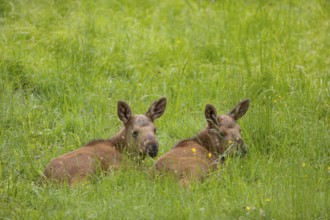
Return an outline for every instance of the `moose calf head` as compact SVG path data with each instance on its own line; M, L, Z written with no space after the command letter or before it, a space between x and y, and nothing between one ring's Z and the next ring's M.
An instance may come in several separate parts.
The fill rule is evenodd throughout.
M118 101L118 118L122 121L124 125L124 129L121 138L125 140L128 152L134 156L144 159L148 153L152 157L156 157L158 152L158 142L156 138L156 127L154 124L154 120L162 116L165 110L167 101L165 97L164 97L156 101L152 104L146 114L133 115L131 109L128 104L122 101Z
M235 154L240 154L244 155L247 151L247 147L242 139L241 134L241 127L237 124L237 120L244 116L248 109L250 100L248 99L242 101L235 106L228 114L221 115L217 115L217 112L214 106L208 103L205 108L205 116L208 123L207 128L211 143L208 145L213 146L209 150L217 152L217 153L230 155Z

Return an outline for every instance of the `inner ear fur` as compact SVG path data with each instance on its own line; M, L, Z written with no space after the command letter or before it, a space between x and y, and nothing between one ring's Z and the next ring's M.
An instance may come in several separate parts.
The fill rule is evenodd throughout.
M246 99L244 100L239 103L232 109L228 115L232 117L234 120L238 120L239 119L246 114L247 111L249 107L250 101L250 99Z
M166 107L167 101L166 97L162 97L157 101L153 102L152 104L146 113L146 116L150 118L153 121L158 118L162 116L165 111Z
M213 105L209 104L208 103L205 107L205 117L209 126L211 126L211 127L215 125L218 126L217 115L217 111Z
M118 101L117 106L117 111L119 119L125 124L127 124L130 120L132 116L132 112L130 107L126 102L122 101Z

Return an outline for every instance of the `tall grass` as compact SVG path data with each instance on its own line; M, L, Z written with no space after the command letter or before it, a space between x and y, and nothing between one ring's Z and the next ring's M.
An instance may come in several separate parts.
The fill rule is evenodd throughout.
M233 219L329 219L329 202L330 137L329 133L330 85L330 4L327 0L235 1L101 1L37 1L18 0L9 2L1 0L0 5L0 213L0 219ZM116 115L116 102L121 99L129 102L135 113L144 113L150 104L161 96L167 96L169 101L165 115L157 121L160 155L168 151L176 141L193 136L206 124L203 111L206 103L213 103L222 114L229 110L243 98L251 98L252 102L247 114L240 122L245 140L249 146L249 154L245 159L231 158L225 167L212 174L205 182L192 184L188 189L183 189L169 177L156 177L150 174L154 161L149 158L140 166L135 165L111 174L95 178L92 182L74 189L37 185L40 174L51 158L77 148L92 139L109 137L120 129L121 125Z

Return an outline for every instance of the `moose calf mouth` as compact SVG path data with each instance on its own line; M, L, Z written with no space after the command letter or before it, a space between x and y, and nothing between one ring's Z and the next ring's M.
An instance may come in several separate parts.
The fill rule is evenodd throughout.
M243 143L237 150L235 154L236 155L242 158L243 158L247 155L248 151L247 145L243 142Z
M248 152L248 145L244 143L243 142L243 147L241 151L241 157L245 157Z

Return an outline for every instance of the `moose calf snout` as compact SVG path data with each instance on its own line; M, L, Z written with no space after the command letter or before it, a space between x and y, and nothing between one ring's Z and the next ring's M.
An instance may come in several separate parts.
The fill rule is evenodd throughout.
M247 151L247 147L246 143L242 140L244 139L239 138L236 138L235 142L234 142L237 147L237 150L242 157L246 155Z
M242 147L241 153L242 152L241 156L244 157L248 152L248 146L244 141Z
M239 145L240 146L241 146L245 143L244 142L240 137L236 137L234 140L235 144Z
M158 145L154 143L149 145L148 146L148 150L149 156L153 158L157 156L158 152Z

